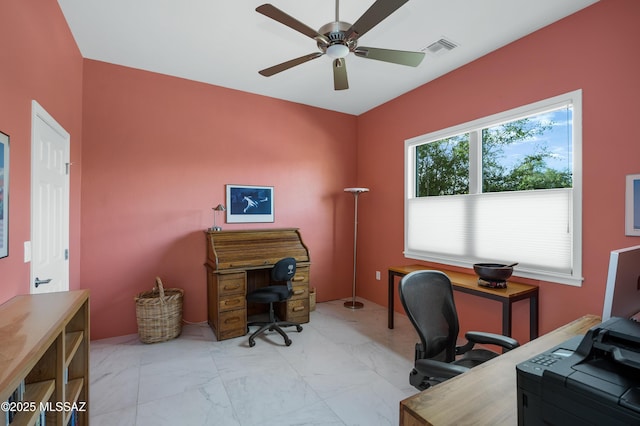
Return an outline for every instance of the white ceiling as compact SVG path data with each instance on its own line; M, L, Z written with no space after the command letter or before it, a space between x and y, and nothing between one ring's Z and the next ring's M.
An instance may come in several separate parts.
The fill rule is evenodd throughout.
M351 114L358 115L564 17L592 4L598 0L411 0L359 39L359 45L399 50L420 51L441 38L454 42L458 47L443 54L427 54L421 64L416 68L361 58L351 54L346 59L350 89L334 92L331 58L324 56L270 77L258 75L259 70L318 50L315 41L255 11L264 0L58 0L83 57L202 82ZM271 0L273 5L315 30L335 19L335 0ZM374 0L341 0L339 20L353 23L373 4Z

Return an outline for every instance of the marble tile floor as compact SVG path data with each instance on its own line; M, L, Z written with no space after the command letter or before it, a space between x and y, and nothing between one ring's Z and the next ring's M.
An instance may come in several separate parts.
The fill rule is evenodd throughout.
M90 421L93 426L162 425L278 426L295 425L397 425L399 420L399 401L418 392L408 383L408 374L412 367L414 347L417 337L406 316L396 314L394 331L387 329L387 308L365 300L363 310L346 309L341 300L317 304L301 334L290 328L291 346L286 347L281 337L274 332L256 340L256 347L248 347L248 336L218 342L207 324L186 324L180 337L168 342L143 345L135 335L92 341L90 352Z

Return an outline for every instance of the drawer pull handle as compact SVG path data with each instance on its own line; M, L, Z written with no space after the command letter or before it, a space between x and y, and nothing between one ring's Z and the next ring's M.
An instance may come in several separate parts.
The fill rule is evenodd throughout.
M297 306L292 309L293 312L299 312L304 310L305 309L304 306Z
M291 280L295 282L304 281L305 277L303 276L293 276L295 277Z
M295 290L293 293L293 295L300 295L305 293L305 290Z
M227 300L223 303L228 306L232 305L236 305L241 302L240 301L239 299L230 299L232 300Z
M234 285L226 285L222 288L225 290L234 290L240 288L240 284L236 284Z
M225 324L232 324L236 323L240 321L240 318L238 317L232 317L234 318L229 318L225 320Z

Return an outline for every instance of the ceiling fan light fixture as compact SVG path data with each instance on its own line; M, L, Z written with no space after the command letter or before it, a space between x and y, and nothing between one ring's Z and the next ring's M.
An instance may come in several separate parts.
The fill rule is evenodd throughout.
M334 59L343 58L347 56L349 52L349 47L343 44L331 44L333 45L328 46L326 50L326 54L330 57Z

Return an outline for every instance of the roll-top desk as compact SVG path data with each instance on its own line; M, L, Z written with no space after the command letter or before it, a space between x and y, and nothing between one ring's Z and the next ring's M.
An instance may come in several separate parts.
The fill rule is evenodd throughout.
M279 260L286 257L296 258L297 268L293 281L293 297L276 307L277 314L280 319L302 323L309 322L309 277L310 261L308 249L304 244L297 228L283 229L240 230L224 231L206 231L207 249L207 286L208 322L219 341L245 335L247 331L247 316L259 313L265 307L246 305L246 292L269 284L271 267Z

